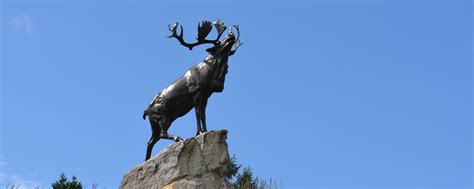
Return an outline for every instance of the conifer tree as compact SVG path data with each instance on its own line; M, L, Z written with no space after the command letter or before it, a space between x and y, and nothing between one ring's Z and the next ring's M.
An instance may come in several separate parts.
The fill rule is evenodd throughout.
M64 173L61 173L59 180L53 183L52 184L52 188L55 189L82 189L83 187L81 183L79 182L75 176L73 176L71 181L70 182Z

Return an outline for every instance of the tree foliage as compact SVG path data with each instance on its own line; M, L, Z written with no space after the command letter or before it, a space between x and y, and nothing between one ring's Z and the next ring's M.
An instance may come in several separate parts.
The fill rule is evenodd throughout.
M278 184L274 180L270 179L267 183L267 180L263 179L259 179L258 177L254 177L253 173L251 168L249 167L244 168L242 172L239 173L239 171L242 166L236 163L236 158L234 154L228 163L224 168L223 174L226 179L230 182L231 182L234 188L237 189L275 189L280 188Z
M79 182L75 176L73 176L71 180L68 180L68 179L64 173L61 173L59 180L53 183L52 184L52 188L55 189L82 189L83 187L81 183Z
M244 168L243 172L238 174L234 183L234 186L239 189L257 189L258 178L254 178L252 171L250 167L245 167L247 168Z
M226 179L230 181L231 180L236 176L241 166L242 165L240 165L236 163L236 158L234 154L227 164L224 168L223 174Z

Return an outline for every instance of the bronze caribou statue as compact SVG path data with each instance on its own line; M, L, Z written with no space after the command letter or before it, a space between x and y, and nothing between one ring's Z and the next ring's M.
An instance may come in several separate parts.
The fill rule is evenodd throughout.
M207 131L205 110L209 98L214 92L218 93L224 91L224 82L228 67L228 58L233 55L241 44L239 38L240 34L238 25L233 26L237 32L237 36L233 35L232 26L223 40L219 40L227 28L220 20L213 23L206 21L202 21L198 26L198 32L197 41L193 43L186 43L183 38L183 27L180 25L180 34L177 33L178 22L168 28L172 33L168 38L175 38L184 46L191 50L196 46L203 44L212 44L213 46L207 49L208 55L202 62L192 67L181 77L172 83L156 95L143 113L143 120L148 116L151 125L152 135L147 145L147 149L145 161L151 157L152 148L157 141L162 138L176 141L177 142L184 140L180 137L172 135L167 132L173 121L187 113L194 108L197 122L197 135ZM217 31L217 38L214 40L205 39L211 31L214 25Z

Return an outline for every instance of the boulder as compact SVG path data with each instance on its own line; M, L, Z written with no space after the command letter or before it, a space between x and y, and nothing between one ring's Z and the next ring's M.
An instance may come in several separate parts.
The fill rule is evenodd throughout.
M121 183L120 189L203 189L232 188L231 184L223 177L223 170L225 165L230 161L226 142L227 134L227 130L220 130L207 132L195 137L190 138L183 141L172 144L161 151L159 154L143 163L132 168L124 177Z

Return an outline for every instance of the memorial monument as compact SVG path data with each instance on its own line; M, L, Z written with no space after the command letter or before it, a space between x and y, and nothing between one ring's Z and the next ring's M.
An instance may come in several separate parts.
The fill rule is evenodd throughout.
M179 78L164 89L155 96L143 113L143 119L148 118L151 125L152 135L147 145L147 149L145 161L150 159L153 147L159 139L168 139L178 142L183 140L181 137L169 134L168 130L173 122L178 118L186 114L194 108L196 116L197 126L196 136L201 134L207 132L206 117L206 107L210 96L214 93L221 93L224 89L225 77L228 71L228 60L230 56L234 55L239 46L243 44L239 41L240 34L238 25L231 26L223 40L219 40L227 28L219 19L212 23L208 21L202 21L198 26L197 42L191 43L187 43L183 38L183 27L177 22L173 25L168 27L172 34L168 38L174 38L178 40L180 44L191 50L196 46L204 44L213 45L206 50L208 54L206 58L200 63L189 69L183 76ZM217 30L217 38L212 40L206 39L213 27ZM237 35L232 32L234 27ZM181 29L178 35L178 25Z

